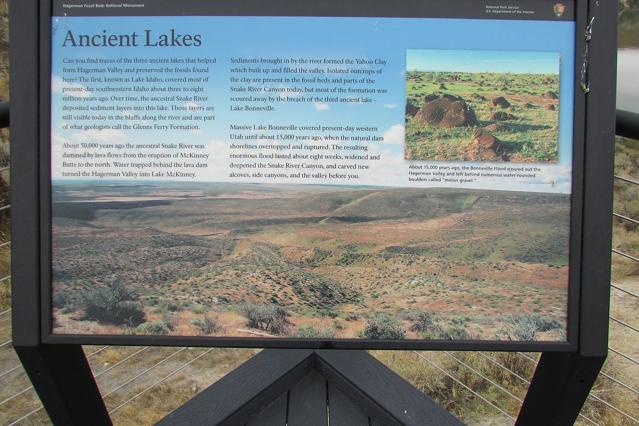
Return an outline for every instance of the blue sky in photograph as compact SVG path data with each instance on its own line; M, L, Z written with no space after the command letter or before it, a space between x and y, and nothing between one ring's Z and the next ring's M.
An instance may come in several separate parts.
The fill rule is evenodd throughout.
M208 180L218 180L223 167L225 147L229 142L230 124L319 125L343 126L354 125L379 127L379 134L403 130L405 105L405 72L412 67L450 68L466 64L467 69L490 67L531 72L557 72L558 56L561 64L559 164L548 173L556 173L562 192L568 192L572 157L574 66L574 22L448 19L249 17L54 17L52 40L52 141L55 177L58 170L55 166L56 153L64 142L83 138L77 131L63 129L65 111L60 88L66 62L75 58L110 58L199 57L216 58L217 63L211 66L210 80L204 85L207 103L216 106L216 121L200 123L201 130L192 133L165 131L157 132L120 130L112 133L112 138L134 144L164 141L184 141L203 143L220 152L218 164L214 157ZM388 93L376 94L372 103L333 103L313 100L299 103L275 103L276 112L230 112L230 89L231 59L236 58L356 58L370 60L383 59L387 64L367 66L375 71L376 87L386 88ZM147 29L154 35L174 31L183 34L202 34L202 46L195 47L61 47L69 30L77 34L101 34L104 29L107 34L127 34L135 31L142 36ZM403 158L403 144L394 141L374 147L384 154L387 165L370 173L373 184L391 170L407 168L408 164ZM317 88L340 86L339 83L286 83L290 89L309 87ZM103 105L128 105L111 98L112 93L104 94ZM251 78L265 77L261 72L246 72L241 75ZM407 52L423 51L414 58L410 56L407 65ZM114 84L94 83L94 89ZM343 84L343 88L360 87L356 84ZM160 75L166 77L186 75L175 73ZM458 55L472 50L476 51L469 56ZM302 78L301 73L284 76ZM303 68L310 70L314 67L307 64ZM84 67L97 67L87 63Z
M411 71L458 72L481 73L507 73L558 74L560 63L560 52L525 51L469 50L408 49L407 54L407 70Z

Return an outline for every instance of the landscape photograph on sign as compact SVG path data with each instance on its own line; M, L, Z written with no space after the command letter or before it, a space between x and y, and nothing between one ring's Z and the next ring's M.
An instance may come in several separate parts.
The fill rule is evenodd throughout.
M560 56L558 52L488 51L408 49L406 58L405 159L411 160L513 162L518 163L556 163L558 159L559 122Z
M52 333L58 334L144 335L327 339L391 339L533 341L566 341L570 196L565 194L432 188L394 188L345 186L212 183L54 181L52 198Z

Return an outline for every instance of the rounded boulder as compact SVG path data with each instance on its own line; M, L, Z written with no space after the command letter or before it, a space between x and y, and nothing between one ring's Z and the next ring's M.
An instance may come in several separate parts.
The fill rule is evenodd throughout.
M476 126L478 124L476 116L471 107L461 98L449 95L444 95L424 103L415 116L415 119L420 123L436 127L447 128Z

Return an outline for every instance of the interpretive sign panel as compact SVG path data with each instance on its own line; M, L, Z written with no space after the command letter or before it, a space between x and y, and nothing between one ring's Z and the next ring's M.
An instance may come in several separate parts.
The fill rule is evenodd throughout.
M242 2L164 1L121 3L55 1L51 27L51 241L50 332L54 335L168 336L245 339L247 344L285 338L290 342L364 340L373 348L377 341L412 341L569 342L574 325L570 319L573 288L570 265L579 241L571 203L582 136L572 128L577 95L574 8L571 1L422 1L384 7L395 10L364 17L345 9L341 13L297 5L293 17L253 3L239 14ZM370 2L375 12L384 10L383 2Z

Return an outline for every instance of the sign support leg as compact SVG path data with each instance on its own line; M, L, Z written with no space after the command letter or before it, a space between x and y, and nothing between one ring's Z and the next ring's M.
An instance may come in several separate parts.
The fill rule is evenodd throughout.
M16 346L15 349L26 371L52 422L57 425L81 425L108 426L112 424L107 410L99 391L81 345L40 345L38 346Z
M545 352L541 356L516 423L517 426L538 425L563 425L574 424L602 366L606 358L605 356L584 356L574 353L557 353Z

